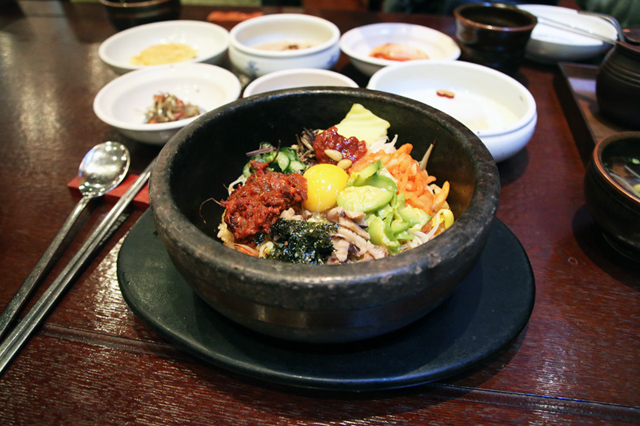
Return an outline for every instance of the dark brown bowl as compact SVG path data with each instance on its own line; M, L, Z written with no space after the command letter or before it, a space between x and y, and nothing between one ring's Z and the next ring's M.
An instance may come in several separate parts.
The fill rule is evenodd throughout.
M178 19L181 12L181 0L125 0L121 1L99 0L104 7L111 23L119 31L136 26L156 22Z
M150 194L152 212L158 233L176 267L198 294L223 315L260 333L291 340L309 342L347 342L377 336L403 327L426 315L446 299L475 264L483 248L496 212L500 190L498 170L491 155L477 136L451 117L424 104L395 95L363 89L324 87L286 90L245 98L208 113L181 130L162 149L151 177ZM359 103L391 123L390 136L399 134L399 144L413 143L413 157L420 160L433 140L437 141L430 157L428 171L442 182L448 179L452 189L448 200L458 220L445 233L424 245L395 256L356 264L332 265L301 265L251 257L226 247L215 237L223 210L214 202L207 203L206 217L215 218L204 223L200 215L201 204L210 197L219 200L227 197L225 186L239 175L247 159L245 153L256 148L261 141L281 141L284 147L293 144L303 128L327 128L341 121L354 103Z
M640 130L640 47L624 42L617 42L613 49L608 52L598 70L596 77L596 96L599 110L602 115L620 125L624 126L629 130Z
M454 14L456 22L456 35L461 47L461 59L491 67L509 74L516 72L525 56L527 43L537 22L536 16L526 11L507 4L487 2L483 3L469 3L461 5L454 10Z
M640 262L640 197L612 174L610 170L619 158L634 158L640 161L640 132L624 132L615 134L600 141L595 147L585 177L585 196L587 206L593 218L603 230L607 240L620 252L633 260ZM637 168L636 173L640 172Z

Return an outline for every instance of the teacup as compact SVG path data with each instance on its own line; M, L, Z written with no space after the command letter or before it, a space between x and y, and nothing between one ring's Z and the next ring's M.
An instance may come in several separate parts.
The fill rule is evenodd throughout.
M490 67L509 74L516 73L525 56L527 43L537 22L536 16L526 11L507 4L485 2L487 3L468 3L457 7L454 11L456 23L456 35L462 51L461 59Z
M181 11L181 0L99 0L104 7L111 23L118 31L145 24L168 20L174 20L179 18Z

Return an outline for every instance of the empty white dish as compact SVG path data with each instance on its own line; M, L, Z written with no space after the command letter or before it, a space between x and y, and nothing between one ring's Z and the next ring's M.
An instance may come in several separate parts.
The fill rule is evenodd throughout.
M374 74L367 88L401 95L425 103L446 113L455 118L477 134L487 147L497 162L505 160L520 151L529 141L535 129L537 118L536 103L530 92L519 82L505 74L484 66L460 61L416 61L402 63L384 68Z
M461 54L460 48L452 38L441 32L424 26L402 23L376 23L355 28L343 34L340 40L340 49L348 56L355 67L364 74L370 76L381 68L398 63L397 61L369 56L374 49L388 43L398 43L424 52L430 60L456 60Z

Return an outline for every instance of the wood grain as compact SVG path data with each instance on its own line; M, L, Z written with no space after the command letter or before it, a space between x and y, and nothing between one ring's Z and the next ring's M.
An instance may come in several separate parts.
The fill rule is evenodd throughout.
M116 277L116 258L122 239L141 213L135 210L75 284L0 380L0 424L234 424L304 425L475 424L633 424L640 421L640 267L610 250L585 207L583 192L584 165L553 83L559 72L556 68L527 62L517 77L532 93L538 106L538 126L526 149L500 165L502 192L498 216L517 236L529 255L536 279L536 304L529 325L505 350L478 368L444 381L408 389L360 394L304 391L260 382L253 378L237 376L205 364L162 339L135 317L121 296ZM118 140L126 144L133 154L132 173L139 173L160 149L128 140L95 118L91 105L96 92L116 75L101 62L96 52L100 43L114 32L99 4L22 1L14 14L0 13L0 91L4 101L0 107L0 272L0 308L6 305L78 200L66 188L86 150L103 140ZM313 13L335 22L343 32L356 26L383 21L416 22L453 35L456 27L450 17L403 15L313 9ZM70 249L60 260L66 262L110 207L98 201L82 220ZM335 68L365 87L367 80L343 56ZM182 19L205 20L214 7L184 7ZM263 13L298 10L264 7ZM63 262L54 268L53 275L62 269Z

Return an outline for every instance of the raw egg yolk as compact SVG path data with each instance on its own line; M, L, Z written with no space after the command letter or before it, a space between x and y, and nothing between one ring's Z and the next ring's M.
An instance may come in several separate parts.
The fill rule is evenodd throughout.
M315 212L323 212L335 206L338 193L346 188L349 176L345 171L336 165L328 164L319 164L311 167L304 173L307 183L307 200L303 201L303 206L308 210Z

